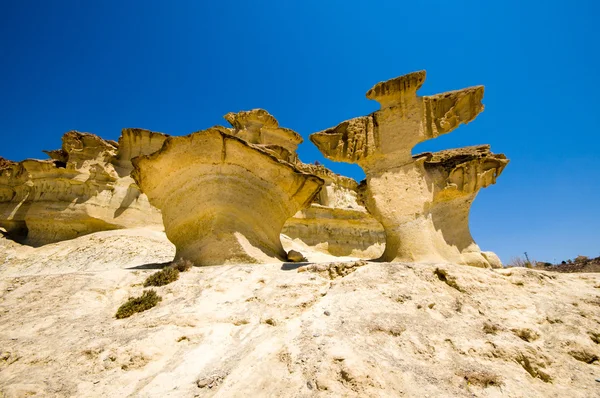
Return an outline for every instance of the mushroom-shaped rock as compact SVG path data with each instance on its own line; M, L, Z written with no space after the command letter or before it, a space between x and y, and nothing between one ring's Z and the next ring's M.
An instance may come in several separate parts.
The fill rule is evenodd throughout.
M471 203L479 189L493 183L508 162L504 156L491 154L488 146L483 146L412 157L412 148L418 143L452 131L462 123L469 123L482 111L483 85L420 98L416 93L425 80L425 71L420 71L379 83L367 92L367 98L379 101L381 109L369 115L346 121L337 126L311 135L310 139L326 157L332 160L359 164L366 173L366 182L359 187L361 200L372 215L383 225L386 235L386 248L381 261L448 261L486 267L498 263L496 255L488 254L494 261L488 261L473 241L468 228L468 215Z
M264 150L232 135L225 128L215 127L183 137L171 137L166 140L161 150L151 155L133 159L134 171L132 175L152 204L161 210L167 236L177 247L177 258L186 258L199 265L213 265L229 263L253 263L286 260L286 254L280 242L280 233L286 220L299 210L309 205L323 184L323 180L318 177L301 171L289 163L281 160Z
M291 129L280 127L276 119L264 109L254 109L249 111L242 111L237 113L231 112L223 116L233 127L231 134L236 136L244 140L249 143L257 145L270 152L279 158L294 164L297 160L297 156L295 152L299 144L303 142L302 137L297 133Z
M495 183L496 179L502 172L508 161L505 156L492 154L487 145L416 155L415 161L392 171L382 173L374 177L367 177L367 182L359 187L360 197L371 214L383 224L386 234L386 248L381 260L386 261L405 261L428 262L445 261L487 268L498 261L490 262L476 244L470 234L468 218L471 205L479 190Z

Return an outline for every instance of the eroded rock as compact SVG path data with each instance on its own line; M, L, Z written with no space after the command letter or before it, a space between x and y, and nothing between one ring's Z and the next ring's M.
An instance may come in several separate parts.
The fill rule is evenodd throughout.
M487 146L472 147L413 156L411 152L415 144L452 131L461 124L471 122L482 110L483 86L478 86L431 96L419 97L416 92L424 82L426 72L420 71L377 84L367 94L367 98L379 101L381 109L369 115L346 121L335 127L311 135L310 139L326 157L333 160L359 164L366 173L366 181L359 186L360 199L367 209L385 227L386 245L381 261L447 261L483 267L499 266L499 259L491 252L482 253L471 237L468 226L469 208L479 189L493 184L508 162L505 156L492 154Z
M121 170L119 170L119 175L129 175L133 169L131 159L138 156L148 155L157 151L161 148L164 142L169 136L166 134L155 132L149 130L137 128L124 128L120 137L118 145L119 149L115 163Z
M161 209L166 233L170 241L176 245L178 258L186 258L199 265L285 261L286 255L280 241L280 233L285 221L300 209L309 205L323 184L323 180L316 176L303 172L260 145L254 145L241 138L239 134L222 127L215 127L183 137L169 137L159 152L133 159L134 171L132 175L152 204ZM251 128L232 116L233 124L239 131Z
M298 159L296 152L297 146L304 141L301 136L291 129L280 127L276 119L264 109L255 109L248 111L243 111L236 113L230 112L223 117L232 125L231 134L236 136L249 143L255 145L281 159L292 163L296 163Z
M357 203L358 183L350 178L338 175L321 165L314 165L300 163L296 165L302 170L321 177L325 182L323 187L309 208L301 210L285 223L283 233L293 239L298 239L318 250L337 256L350 256L364 258L378 258L383 252L385 241L385 233L381 224L370 215L363 206Z
M4 161L0 167L0 226L6 229L9 236L33 245L39 245L64 240L97 231L144 226L161 230L160 212L149 204L127 172L118 173L119 158L124 163L130 161L116 142L105 140L93 134L70 131L63 136L61 150L45 151L50 156L50 160L28 159L17 163ZM142 146L135 151L139 154L152 149Z

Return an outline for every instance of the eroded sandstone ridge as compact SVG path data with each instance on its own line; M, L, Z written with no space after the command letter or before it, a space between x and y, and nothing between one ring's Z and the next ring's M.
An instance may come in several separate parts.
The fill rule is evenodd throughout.
M288 220L284 226L283 233L293 239L298 239L318 250L337 256L350 256L364 258L377 258L383 253L385 242L385 233L381 224L370 215L363 206L357 202L358 190L358 183L353 179L338 175L321 165L298 163L297 166L304 171L321 177L325 182L323 187L310 207L299 211L296 215Z
M160 150L148 156L141 156L133 160L135 171L131 174L153 205L161 209L166 233L177 249L176 257L189 259L199 265L269 262L286 259L286 253L281 245L280 234L285 221L299 210L309 205L323 184L323 179L300 170L287 160L295 159L295 148L302 138L291 130L280 128L274 118L262 109L226 115L226 119L231 122L233 130L218 126L183 137L169 137Z
M69 239L96 231L143 226L162 229L160 212L152 207L129 175L131 168L131 157L153 152L166 139L167 135L139 129L123 129L119 143L103 139L93 134L71 131L62 136L62 146L60 150L44 151L52 158L48 160L28 159L17 163L4 160L0 161L0 225L12 237L34 245L44 244Z
M381 261L446 261L483 267L500 266L500 260L491 252L482 252L472 239L468 226L468 215L471 204L479 189L494 183L508 162L504 155L493 155L487 146L474 147L417 156L411 156L412 148L418 143L450 132L461 124L471 122L482 110L483 86L478 86L420 98L416 93L425 80L425 71L420 71L376 84L367 94L367 98L379 101L381 109L369 115L346 121L335 127L311 135L310 139L326 157L333 160L359 164L366 173L366 181L360 188L362 202L373 216L382 223L386 234L386 248Z

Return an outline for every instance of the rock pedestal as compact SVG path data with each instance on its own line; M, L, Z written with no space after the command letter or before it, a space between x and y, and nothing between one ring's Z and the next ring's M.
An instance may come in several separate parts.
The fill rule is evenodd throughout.
M309 205L323 184L323 180L318 177L301 171L269 150L236 137L235 132L222 127L215 127L183 137L170 137L159 151L151 155L138 157L133 160L135 170L132 175L152 204L161 210L167 238L177 247L176 257L191 260L197 265L212 265L232 263L262 263L286 260L287 256L281 244L280 233L286 220L299 210Z
M383 225L386 235L386 248L381 261L448 261L484 267L498 266L499 261L493 253L482 253L471 237L468 226L468 215L471 203L480 188L493 184L508 162L503 155L492 155L487 145L412 157L412 147L418 143L452 131L462 123L470 123L482 110L483 86L478 86L420 98L416 93L425 80L425 71L420 71L377 84L367 94L368 98L378 100L382 109L369 115L346 121L335 127L311 135L310 139L326 157L333 160L360 164L367 177L360 190L362 201L371 214Z

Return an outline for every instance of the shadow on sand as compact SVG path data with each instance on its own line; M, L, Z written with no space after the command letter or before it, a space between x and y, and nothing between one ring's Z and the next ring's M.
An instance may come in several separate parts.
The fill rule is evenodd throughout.
M170 260L169 262L159 263L154 263L144 264L136 266L124 268L126 269L133 270L154 269L161 269L172 263Z
M286 271L295 270L302 266L312 264L312 262L286 262L281 266L281 270Z

